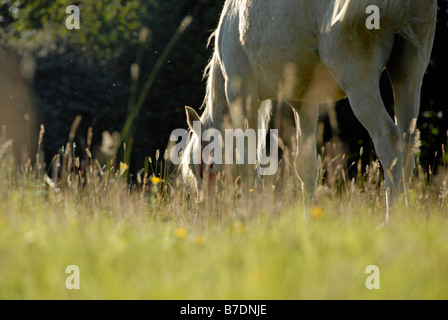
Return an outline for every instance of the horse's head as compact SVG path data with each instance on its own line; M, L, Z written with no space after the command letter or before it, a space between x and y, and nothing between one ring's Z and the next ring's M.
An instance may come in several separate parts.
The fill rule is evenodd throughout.
M208 163L208 158L204 149L208 142L204 142L202 136L205 129L206 125L196 112L195 110L187 106L186 108L187 121L190 131L190 138L182 156L181 168L184 181L194 186L198 192L202 187L203 181L207 179L210 183L214 177L214 165Z

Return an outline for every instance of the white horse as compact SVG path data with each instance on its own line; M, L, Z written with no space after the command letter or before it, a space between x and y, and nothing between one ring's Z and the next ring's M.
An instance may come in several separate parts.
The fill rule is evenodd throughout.
M416 135L415 125L419 110L422 81L429 62L434 39L437 10L436 0L226 0L218 27L215 33L214 53L207 69L207 91L204 103L205 108L201 117L192 109L187 107L187 119L192 132L190 143L185 151L182 165L184 177L194 176L197 188L201 187L206 165L192 165L192 153L203 146L200 132L194 130L193 121L201 121L203 130L210 128L224 129L224 115L229 115L233 128L266 128L270 117L270 104L263 102L279 98L291 105L298 115L298 146L299 154L296 165L302 184L304 196L313 194L318 173L316 150L316 133L318 104L348 97L354 114L369 132L385 173L387 220L392 202L405 188L412 176L414 165L414 152L413 145ZM395 123L388 114L380 96L379 79L386 68L388 72L395 96ZM380 9L380 29L369 29L365 24L370 15L365 11L372 4ZM258 141L259 150L264 148L264 141Z

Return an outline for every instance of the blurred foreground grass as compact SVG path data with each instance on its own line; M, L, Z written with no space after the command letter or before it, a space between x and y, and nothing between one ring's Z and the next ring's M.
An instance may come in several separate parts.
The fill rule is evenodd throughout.
M303 222L300 194L289 187L280 192L268 188L250 192L250 199L238 200L236 210L229 190L216 191L210 204L198 204L184 192L181 184L169 185L158 179L141 178L141 184L130 187L114 168L103 169L92 160L83 178L74 164L60 183L60 189L48 183L32 168L18 170L4 157L0 162L0 299L448 299L448 209L443 189L428 186L417 178L409 195L409 208L402 207L395 210L391 223L386 228L378 228L384 213L380 188L365 186L362 191L350 181L339 191L322 187L318 207L312 208L312 218L307 222ZM365 283L367 278L366 269L370 264L380 267L380 290L367 290ZM65 271L68 265L77 265L80 270L80 290L68 290L65 285L68 275ZM163 198L162 188L172 188Z

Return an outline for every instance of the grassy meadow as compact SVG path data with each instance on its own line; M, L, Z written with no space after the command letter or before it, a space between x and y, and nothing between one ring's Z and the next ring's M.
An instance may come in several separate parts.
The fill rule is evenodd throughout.
M5 126L0 129L0 299L161 299L224 300L375 299L448 299L448 153L445 149L437 174L418 167L407 194L408 207L402 198L393 209L390 224L383 226L386 211L381 169L377 161L364 168L360 160L348 165L342 155L323 149L319 154L320 176L313 206L304 209L299 180L287 155L281 162L278 175L265 179L262 187L246 190L236 181L224 181L219 174L215 183L204 190L202 202L183 182L178 171L171 169L163 151L146 159L143 168L128 168L138 150L143 159L145 150L154 150L165 129L165 124L185 113L166 106L183 106L185 96L189 99L202 92L201 82L192 82L192 73L202 71L205 43L221 9L220 1L200 1L193 11L191 1L100 1L83 1L82 32L67 29L64 24L66 3L59 0L40 8L38 1L5 3L15 11L6 42L19 52L31 48L23 60L29 64L29 76L46 115L48 144L65 144L57 155L41 155L44 127L32 141L39 141L37 155L27 162L17 162ZM430 80L422 126L429 137L425 145L438 146L444 119L439 107L445 105L443 85L445 56L440 38L437 53L431 64ZM100 157L92 146L92 133L111 129L101 124L110 120L123 129L103 137L104 151ZM74 120L67 143L63 138L72 114L95 115L96 128L80 133L81 115ZM67 289L67 266L79 267L80 289ZM371 265L379 268L378 289L367 289L371 273L366 271ZM152 121L151 132L160 131L153 137L139 137L144 130L137 130L137 122ZM7 106L12 96L24 98L25 92L12 93L7 85L2 106ZM4 121L19 133L25 132L24 126ZM320 126L319 145L323 144L324 127ZM184 11L191 13L175 28ZM354 179L350 175L354 168L359 172ZM161 84L154 82L160 72ZM154 84L157 94L149 94Z
M310 218L304 221L301 196L290 166L283 164L279 173L284 178L265 183L263 188L249 191L247 199L241 198L238 184L225 185L218 181L204 202L198 203L183 185L176 172L159 179L151 172L164 172L165 168L155 168L155 158L133 180L132 186L126 178L127 166L113 163L101 166L87 149L88 160L84 165L67 150L53 159L48 175L39 167L28 165L16 167L10 156L10 144L3 140L0 155L0 299L448 299L448 194L446 169L441 168L438 175L425 180L422 172L414 181L408 194L409 208L397 204L389 226L380 227L384 217L384 200L378 166L373 165L359 179L349 180L342 169L336 174L337 182L330 186L321 184L317 193L318 205L310 209ZM376 265L380 270L380 290L367 290L366 285L366 267ZM74 264L80 269L80 290L66 289L66 268ZM48 176L55 167L59 170L58 181Z

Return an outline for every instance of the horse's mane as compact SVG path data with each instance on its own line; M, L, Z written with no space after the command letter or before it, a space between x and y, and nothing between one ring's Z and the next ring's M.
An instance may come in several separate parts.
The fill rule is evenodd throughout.
M203 112L201 119L205 128L210 127L210 124L217 121L219 123L224 112L227 112L227 99L225 95L225 82L221 67L218 44L216 40L218 30L215 30L208 39L207 48L214 42L214 51L212 56L203 73L203 79L206 79L206 90L204 99L200 109L204 111Z
M221 69L217 44L215 40L214 52L203 73L203 79L206 79L206 90L204 99L201 107L199 108L204 111L201 116L202 132L213 126L213 123L221 123L222 118L226 108L227 101L225 95L225 84ZM200 142L201 138L195 133L190 130L191 136L191 140L183 154L182 161L180 166L184 180L189 183L193 183L194 179L187 179L192 173L189 165L191 160L190 157L191 153L196 151L201 146ZM212 41L216 38L217 30L210 35L208 42L207 47L211 45Z
M213 117L213 111L212 104L213 100L214 76L212 73L213 68L216 63L215 58L216 52L214 52L207 65L203 73L203 80L207 79L206 91L204 99L200 109L205 109L204 112L206 111L210 113L209 116ZM213 40L216 36L217 31L215 30L208 39L207 44L207 48L210 47ZM206 107L209 106L209 108Z

